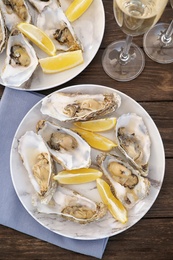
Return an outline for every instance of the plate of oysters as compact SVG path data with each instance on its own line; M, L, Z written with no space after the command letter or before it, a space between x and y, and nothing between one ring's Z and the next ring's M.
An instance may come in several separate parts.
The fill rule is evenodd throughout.
M85 84L67 87L51 93L36 104L26 115L20 124L15 134L11 148L10 165L13 184L20 201L32 217L49 230L67 237L89 240L113 236L126 230L138 222L152 206L158 195L164 178L165 162L164 150L161 137L155 124L147 112L133 99L119 91L100 85ZM110 128L103 127L105 121L112 122Z
M62 84L72 79L85 69L89 64L97 53L103 37L105 26L105 15L102 0L94 0L89 7L77 20L70 22L65 14L65 12L72 2L72 0L49 0L45 1L31 0L25 0L19 1L13 0L7 1L1 0L0 5L0 84L8 87L31 91L48 89ZM84 62L72 68L56 73L44 73L41 67L39 60L48 57L48 54L47 54L34 44L17 29L17 25L22 22L30 23L39 28L48 35L54 44L56 49L56 54L72 51L81 50Z

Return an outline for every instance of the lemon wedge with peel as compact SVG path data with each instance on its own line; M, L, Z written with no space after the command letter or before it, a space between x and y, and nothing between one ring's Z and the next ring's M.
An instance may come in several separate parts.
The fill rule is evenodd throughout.
M40 65L44 73L55 73L63 71L74 67L78 65L83 63L84 61L83 57L82 52L81 50L75 50L77 51L72 51L63 53L59 53L59 54L52 57L48 57L40 59L39 60Z
M107 152L112 150L113 148L117 146L118 145L109 139L99 134L93 132L78 128L72 128L72 130L78 133L91 147L99 150Z
M126 223L128 219L127 216L127 211L125 207L123 205L112 193L110 187L103 179L99 178L98 177L96 181L97 184L97 188L101 198L104 204L107 205L108 209L114 218L124 224Z
M64 170L60 172L56 175L54 176L54 180L57 180L59 183L64 184L79 184L86 183L94 181L98 178L102 176L102 172L96 169L90 168L80 168L82 169L68 170Z
M54 44L48 35L44 33L41 29L31 24L27 23L19 23L17 26L18 29L30 40L41 49L49 55L53 56L54 54L55 56L56 49Z
M74 125L85 130L88 130L94 132L101 132L109 130L113 128L116 124L116 118L102 118L104 119L91 120L89 121L75 122Z
M69 6L66 11L65 13L69 21L72 22L78 19L89 7L93 1L94 0L74 0Z

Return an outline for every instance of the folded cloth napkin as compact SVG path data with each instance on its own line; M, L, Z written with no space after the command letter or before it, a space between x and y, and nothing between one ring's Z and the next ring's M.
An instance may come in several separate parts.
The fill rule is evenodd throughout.
M0 142L1 146L0 153L0 178L1 182L0 195L0 224L4 225L19 231L38 238L63 248L70 250L83 254L92 256L101 259L105 249L108 239L109 238L94 240L79 240L67 238L60 235L54 233L45 228L36 221L30 215L25 209L19 200L14 190L11 178L10 171L10 151L13 138L18 126L22 119L32 106L38 102L43 96L37 93L33 92L27 92L18 90L14 90L9 88L5 88L2 98L0 102Z

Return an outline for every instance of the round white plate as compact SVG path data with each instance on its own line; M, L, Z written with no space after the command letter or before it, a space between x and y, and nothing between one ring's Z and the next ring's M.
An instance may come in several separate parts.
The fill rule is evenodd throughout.
M105 14L103 5L102 0L94 0L88 10L77 20L72 23L72 25L77 36L81 42L83 46L84 50L83 55L84 59L84 63L71 69L61 72L53 74L44 74L39 66L28 81L20 87L16 88L17 89L32 91L36 91L48 89L58 86L67 82L75 77L85 69L93 59L97 52L99 48L102 41L103 36L105 27ZM1 71L4 63L5 55L5 50L0 56L0 71ZM63 0L62 3L62 7L65 11L68 4L69 6L69 0ZM38 50L38 48L34 46L40 59L44 54ZM3 85L1 78L0 79L0 84Z
M116 92L121 96L122 102L120 108L112 114L117 117L125 113L134 112L142 117L148 129L151 139L152 144L151 147L151 155L149 163L149 174L148 176L151 182L151 188L149 194L146 198L135 205L132 209L128 211L128 222L125 224L118 223L108 212L105 217L100 220L84 225L74 223L58 216L42 214L38 213L31 203L31 194L33 193L33 189L30 183L28 175L23 165L17 150L18 140L27 130L35 130L36 123L41 119L50 119L47 117L42 115L40 111L41 101L36 104L26 115L20 124L16 132L12 145L10 162L12 181L17 194L21 202L32 217L45 227L56 233L69 237L77 239L97 239L112 236L124 231L139 221L147 212L151 207L156 199L160 191L164 176L165 164L165 159L164 150L161 137L155 124L149 115L138 103L128 96L120 92L104 86L94 85L82 85L77 85L58 90L62 92L74 92L89 93L91 94ZM95 187L95 181L87 184L71 185L70 187L92 199L98 198L98 193Z

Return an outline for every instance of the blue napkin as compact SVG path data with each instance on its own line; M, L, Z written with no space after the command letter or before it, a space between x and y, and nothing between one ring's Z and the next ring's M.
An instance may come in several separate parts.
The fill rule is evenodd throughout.
M45 228L36 221L30 215L25 209L19 200L14 190L11 178L10 171L10 151L13 138L17 128L22 119L31 107L39 101L43 96L37 93L33 92L27 92L18 90L14 90L9 88L5 88L2 98L0 102L0 148L0 178L1 182L0 195L0 224L4 225L19 231L66 249L83 254L92 256L101 259L103 255L108 239L90 240L79 240L67 238L60 235L54 233Z

